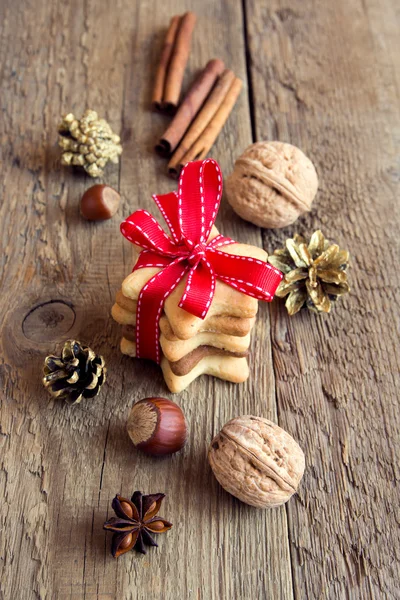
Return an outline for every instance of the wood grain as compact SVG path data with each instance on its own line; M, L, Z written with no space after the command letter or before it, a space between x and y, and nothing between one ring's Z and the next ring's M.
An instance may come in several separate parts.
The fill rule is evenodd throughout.
M139 206L154 210L150 193L170 191L176 185L164 175L166 162L154 156L152 148L167 121L148 110L157 59L170 16L194 7L199 16L185 84L212 57L221 57L245 82L246 70L241 3L205 1L201 6L172 1L126 2L76 2L10 2L2 7L3 118L1 139L4 156L2 222L1 373L5 391L1 399L1 488L4 500L1 510L0 595L5 598L125 598L293 598L286 513L284 509L261 513L239 503L220 488L207 465L206 454L208 443L227 420L241 413L255 413L276 419L274 382L268 313L264 307L255 332L254 346L257 350L249 383L240 387L204 377L177 398L190 422L190 440L184 452L166 460L155 460L135 453L124 427L133 402L148 395L167 395L159 368L119 355L119 330L109 317L114 295L131 266L131 248L118 232L120 220ZM56 131L60 113L70 110L79 115L87 106L95 109L109 120L115 131L122 131L123 154L120 169L108 167L104 181L121 191L122 205L117 217L106 223L87 223L79 218L78 200L92 180L60 166ZM40 384L41 368L45 355L73 335L104 355L110 377L100 396L91 403L70 407L50 400ZM111 513L110 504L115 493L129 494L136 490L168 493L161 513L175 525L145 557L133 554L114 562L109 552L111 541L101 526ZM232 167L238 144L246 147L252 140L247 93L243 93L213 151L226 174ZM261 232L239 220L225 206L218 219L221 230L240 241L261 245Z
M399 15L393 0L285 3L281 0L232 2L164 0L59 2L7 1L0 3L0 62L2 89L0 211L0 384L0 599L163 599L230 600L328 598L397 598L400 550L398 505L399 423L396 388L399 383L397 237L399 214L395 201L399 182ZM224 202L217 223L220 230L238 240L272 249L297 229L305 234L318 227L353 253L352 294L327 320L304 314L290 320L281 306L261 307L254 336L251 379L242 387L203 377L175 399L183 407L190 425L190 440L183 453L159 461L136 453L124 429L131 405L143 396L168 395L158 367L119 355L119 330L109 317L114 295L131 266L131 248L119 233L119 221L140 206L155 212L150 194L170 191L175 185L165 175L166 163L151 152L167 121L149 110L153 80L169 17L193 9L198 16L184 88L210 58L218 57L248 84L212 151L227 176L236 157L254 139L282 139L300 146L315 162L322 183L313 212L289 230L265 233L239 219ZM280 422L303 446L308 467L299 493L284 509L260 512L237 502L218 486L205 459L208 442L229 418L252 412ZM122 192L121 208L114 220L88 224L79 217L78 200L93 180L60 166L56 141L59 116L68 110L78 114L93 107L121 133L124 150L120 167L107 166L104 181ZM116 492L128 495L135 490L167 493L161 513L175 525L146 556L128 555L115 562L110 555L110 539L101 528ZM105 355L109 376L99 398L72 408L48 398L40 383L43 358L73 336Z
M271 309L273 352L279 421L298 440L306 455L306 474L297 500L287 505L295 598L399 598L399 435L398 391L399 381L399 276L397 266L399 251L399 153L400 123L399 98L400 15L397 4L389 1L292 2L277 0L266 3L249 0L246 5L255 131L257 139L279 139L300 146L316 165L321 187L311 213L289 228L263 234L266 249L278 248L296 231L309 235L317 227L352 253L351 293L328 319L305 313L289 320L282 306L274 305Z

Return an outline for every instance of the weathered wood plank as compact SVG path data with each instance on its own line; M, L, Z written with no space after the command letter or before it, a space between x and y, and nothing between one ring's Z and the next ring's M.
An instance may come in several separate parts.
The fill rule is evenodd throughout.
M298 498L288 504L288 512L295 598L398 598L400 545L399 530L399 415L396 409L399 380L399 277L397 268L399 215L398 209L400 116L399 111L399 15L397 3L388 1L288 2L276 0L267 3L250 0L246 1L256 139L279 139L300 146L315 162L320 179L320 190L312 212L284 231L265 231L264 241L268 250L279 246L296 231L307 234L318 228L352 252L352 292L328 319L305 313L289 319L282 306L274 305L271 311L273 350L280 424L293 434L306 452L306 472Z
M1 372L0 490L4 499L0 511L0 598L76 599L81 598L243 598L293 598L286 513L284 509L262 513L240 504L219 488L206 462L207 444L225 421L239 414L255 413L276 419L275 391L268 311L262 307L255 335L252 377L246 385L236 386L203 378L178 398L190 422L190 442L182 454L159 462L135 453L125 432L125 421L133 401L149 395L167 395L158 368L125 358L118 353L119 331L108 315L114 294L130 268L131 250L118 232L120 219L142 205L153 210L150 193L169 191L174 185L162 174L166 164L151 153L152 144L163 128L164 118L146 111L163 30L171 15L193 8L199 15L188 72L191 76L213 56L219 56L246 81L243 23L240 3L206 1L197 3L116 0L111 7L108 2L2 2L1 64L3 73L1 139L3 162L0 212L2 251L0 256L1 298ZM84 223L78 215L78 199L92 181L60 167L56 129L60 113L71 110L79 114L88 106L94 108L122 132L124 151L120 168L107 168L105 181L121 190L123 202L117 218L102 224ZM160 549L142 557L133 555L113 562L102 526L114 493L130 494L134 490L168 493L162 513L176 525L160 542ZM71 407L49 400L39 381L43 357L67 338L75 336L105 355L109 370L108 384L94 403ZM225 172L230 172L238 149L252 142L247 92L243 94L213 152ZM239 220L225 205L218 220L221 231L242 241L261 245L260 231Z

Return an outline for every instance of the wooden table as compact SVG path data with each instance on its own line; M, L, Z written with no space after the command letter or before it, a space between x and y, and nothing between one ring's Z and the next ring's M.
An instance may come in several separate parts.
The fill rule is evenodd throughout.
M399 425L398 268L399 246L399 4L393 0L311 1L257 0L184 2L176 0L60 1L6 0L1 3L1 220L1 309L0 548L0 598L13 600L122 599L271 600L399 598ZM210 57L220 56L247 84L212 153L228 176L236 158L254 140L277 139L298 145L315 162L321 185L311 213L286 230L262 231L236 217L224 199L217 223L225 235L272 250L297 231L308 234L318 227L352 253L352 292L327 319L305 312L289 319L281 302L261 307L254 336L250 380L239 386L204 377L177 398L190 423L190 439L183 453L157 461L135 452L124 427L132 403L145 396L168 395L158 367L124 357L119 352L119 328L109 317L114 295L131 266L131 248L119 233L119 221L140 206L154 210L150 194L170 191L175 185L165 175L165 162L151 151L167 120L149 111L151 87L166 25L172 15L191 8L197 11L198 18L185 86ZM220 489L206 461L207 445L222 425L233 416L250 413L269 417L290 432L306 452L306 471L299 493L283 508L262 512L242 504ZM61 113L72 111L79 115L87 106L95 109L122 133L124 151L120 167L108 167L103 181L119 189L123 200L117 217L105 223L86 223L79 217L78 200L93 180L61 167L56 130ZM107 358L109 380L98 399L71 407L51 399L40 384L43 358L71 336L87 342ZM130 494L135 490L168 493L161 513L175 525L146 556L131 554L116 561L110 556L110 538L102 529L114 493Z

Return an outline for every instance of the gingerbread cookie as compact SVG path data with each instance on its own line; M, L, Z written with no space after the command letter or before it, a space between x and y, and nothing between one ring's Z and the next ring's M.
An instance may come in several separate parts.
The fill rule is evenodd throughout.
M203 321L199 329L198 333L211 332L241 337L249 334L255 322L255 317L248 319L244 318L219 315L206 317ZM116 303L113 305L111 313L115 321L123 325L136 325L136 314L137 302L125 297L120 290L116 296ZM160 319L160 330L168 340L173 341L180 339L176 336L171 327L166 316L162 315Z
M189 340L183 340L169 341L161 332L160 337L160 343L163 354L170 362L175 362L183 358L188 354L200 347L208 347L233 353L243 353L248 350L250 342L250 334L242 337L228 336L230 335L208 332L198 334ZM134 326L130 325L124 325L122 332L123 337L131 341L136 341L136 330Z
M207 318L215 316L223 316L241 318L255 318L258 308L258 303L256 298L246 295L236 287L232 287L217 279L213 300L207 314ZM175 335L181 339L189 339L198 333L203 324L203 319L191 314L179 307L180 300L184 293L188 278L187 274L166 299L164 305L164 312ZM123 297L136 301L142 289L161 269L157 268L142 268L128 275L122 285ZM248 245L235 243L221 248L220 251L227 255L233 255L255 259L266 263L268 256L262 249Z
M124 281L112 310L115 320L125 326L121 349L125 354L153 360L160 364L168 387L173 392L183 391L198 375L209 374L234 382L244 382L249 372L246 358L250 340L249 334L257 314L258 300L271 300L282 278L281 272L267 262L268 256L262 249L236 242L219 234L214 224L222 192L222 179L219 167L212 159L187 164L181 173L178 192L153 197L170 229L171 236L167 235L151 214L143 210L132 214L121 226L121 231L140 253L136 260L134 270Z

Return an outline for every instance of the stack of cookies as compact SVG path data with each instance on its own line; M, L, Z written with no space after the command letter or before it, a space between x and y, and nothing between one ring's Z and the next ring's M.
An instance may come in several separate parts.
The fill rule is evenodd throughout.
M159 325L160 331L160 344L162 353L161 366L165 380L170 391L176 393L185 389L194 379L203 374L212 375L231 382L240 383L245 381L249 374L247 359L249 353L250 333L255 321L259 301L217 279L214 297L204 321L182 309L178 305L184 292L187 276L185 276L166 300ZM160 269L155 268L142 268L132 272L124 281L121 289L116 296L116 301L112 309L112 317L123 326L121 345L121 353L136 357L136 313L138 297L142 288ZM218 249L228 254L250 257L267 262L267 255L262 249L245 244L233 243ZM214 226L209 240L219 234Z

